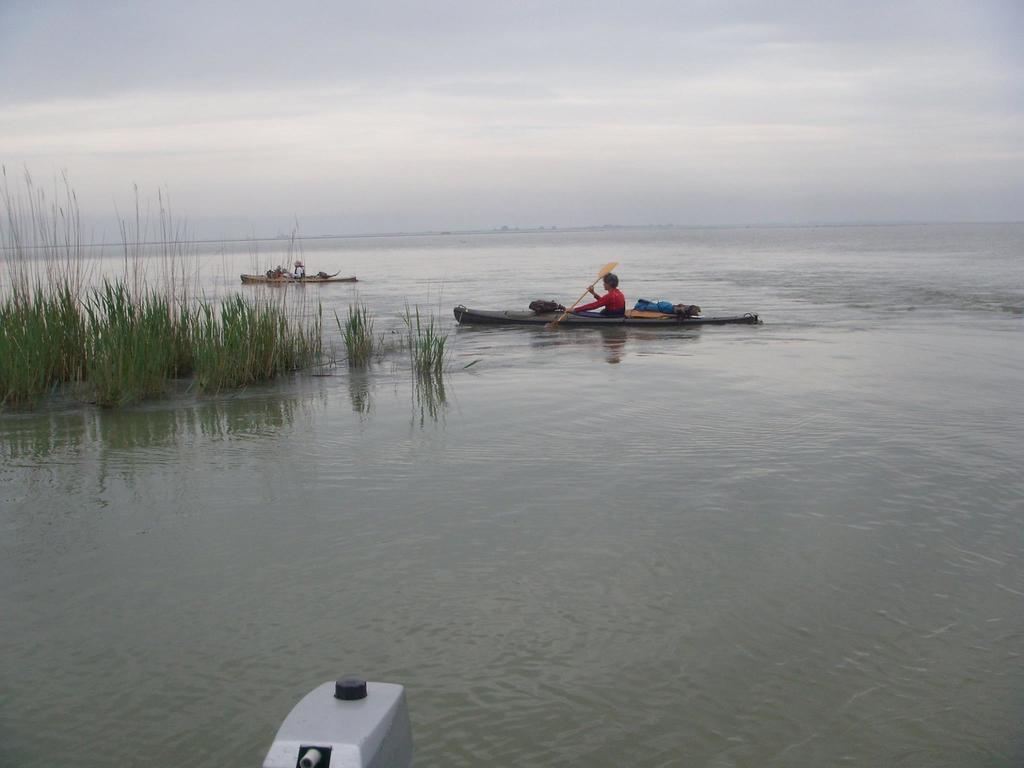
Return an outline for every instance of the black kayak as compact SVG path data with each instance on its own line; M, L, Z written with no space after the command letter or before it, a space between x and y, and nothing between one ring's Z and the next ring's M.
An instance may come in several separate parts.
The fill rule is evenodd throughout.
M735 324L756 324L761 322L755 312L736 316L721 316L715 317L697 316L693 317L671 316L651 318L645 317L598 317L569 314L560 322L559 326L611 327L630 326L651 328ZM461 305L454 308L455 319L461 324L508 325L544 325L558 319L562 312L550 312L538 313L531 311L493 310L474 310Z

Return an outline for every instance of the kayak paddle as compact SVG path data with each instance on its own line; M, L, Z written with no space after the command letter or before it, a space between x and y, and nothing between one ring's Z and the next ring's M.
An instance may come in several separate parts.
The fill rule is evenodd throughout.
M583 299L602 278L613 271L616 266L618 266L618 262L610 262L602 267L598 272L596 279L570 307L563 312L558 318L547 325L548 330L553 330L557 329L558 325Z

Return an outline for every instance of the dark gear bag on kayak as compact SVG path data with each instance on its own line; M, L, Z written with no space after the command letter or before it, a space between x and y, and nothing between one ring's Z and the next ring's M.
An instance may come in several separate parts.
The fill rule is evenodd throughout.
M565 307L561 304L551 300L534 300L529 304L529 308L536 313L565 312Z
M701 314L701 307L695 305L678 304L674 306L674 313L683 318L683 319L699 315Z

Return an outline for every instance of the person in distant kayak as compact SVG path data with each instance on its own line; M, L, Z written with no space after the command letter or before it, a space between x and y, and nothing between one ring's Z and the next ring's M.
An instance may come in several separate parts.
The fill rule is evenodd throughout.
M603 277L603 286L606 292L603 296L599 296L591 286L589 290L596 300L596 301L573 308L573 314L583 314L596 315L604 317L621 317L625 315L625 298L623 293L618 289L619 279L614 273L609 273ZM600 308L600 312L592 312Z
M296 279L300 279L305 278L305 268L304 263L300 260L294 261L294 271L292 276Z

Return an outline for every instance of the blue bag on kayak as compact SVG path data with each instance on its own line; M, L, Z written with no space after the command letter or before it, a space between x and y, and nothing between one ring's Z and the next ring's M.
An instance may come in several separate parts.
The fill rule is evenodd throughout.
M638 299L634 307L635 310L660 312L667 314L675 314L675 306L672 302L663 300L657 301L650 301L642 298Z

